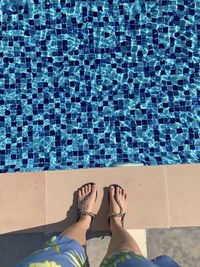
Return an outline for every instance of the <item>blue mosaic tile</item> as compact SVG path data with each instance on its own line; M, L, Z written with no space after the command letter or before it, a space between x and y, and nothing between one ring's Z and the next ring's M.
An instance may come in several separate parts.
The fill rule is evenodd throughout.
M192 0L116 0L70 0L29 0L11 1L5 0L0 2L0 172L32 171L103 167L110 167L118 163L142 163L146 165L156 165L200 162L200 79L199 75L200 61L200 2Z

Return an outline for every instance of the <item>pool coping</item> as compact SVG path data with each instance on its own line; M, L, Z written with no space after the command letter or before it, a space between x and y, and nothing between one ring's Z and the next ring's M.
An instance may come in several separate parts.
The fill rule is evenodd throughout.
M43 231L47 232L61 230L68 226L76 220L76 206L75 193L73 200L72 195L82 184L93 180L99 188L96 209L97 216L94 220L91 230L100 231L108 230L107 217L108 210L107 197L107 185L114 183L119 183L127 192L129 201L125 223L125 227L129 229L165 228L172 227L200 226L200 214L197 210L200 199L199 189L200 185L200 164L182 164L178 165L142 166L130 166L106 168L97 168L55 171L6 173L0 174L0 209L2 215L0 221L0 234L19 231L30 232L38 232Z

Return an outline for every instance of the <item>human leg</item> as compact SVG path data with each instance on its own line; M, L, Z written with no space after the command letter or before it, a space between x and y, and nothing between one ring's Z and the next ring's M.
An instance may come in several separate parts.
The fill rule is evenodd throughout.
M49 240L45 243L44 247L39 250L34 252L15 267L38 266L56 266L71 267L76 266L78 261L83 266L88 266L88 260L85 249L86 241L86 233L90 226L91 218L95 215L92 213L93 209L94 203L96 199L96 186L94 185L88 184L81 187L78 191L78 204L80 219L74 224L65 230L62 234L58 236L54 236Z
M110 220L110 227L112 234L112 235L105 258L109 257L111 255L116 252L123 251L132 251L139 255L143 255L137 243L136 242L128 232L122 227L121 218L122 217L111 217ZM110 213L114 213L112 212L118 213L120 212L120 208L117 203L115 199L115 193L119 201L124 211L126 210L127 204L127 196L124 191L120 187L116 187L116 192L115 192L115 188L112 186L109 187L110 201Z

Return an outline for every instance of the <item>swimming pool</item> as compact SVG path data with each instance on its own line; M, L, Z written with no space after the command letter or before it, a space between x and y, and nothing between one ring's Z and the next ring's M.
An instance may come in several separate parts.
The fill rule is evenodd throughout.
M1 1L0 6L0 172L34 171L102 167L110 167L118 163L142 163L146 165L156 165L200 162L200 92L199 88L200 84L199 70L200 64L200 1L186 0L169 1L119 0L94 1L62 0L57 1L22 0L18 1Z

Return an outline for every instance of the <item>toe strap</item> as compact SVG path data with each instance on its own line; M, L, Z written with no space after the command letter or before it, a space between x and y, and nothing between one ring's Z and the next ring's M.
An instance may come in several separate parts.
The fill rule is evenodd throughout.
M120 209L120 212L119 213L113 212L108 215L108 217L124 217L126 213L124 212L120 202L118 198L116 197L115 196L115 201L116 201Z

